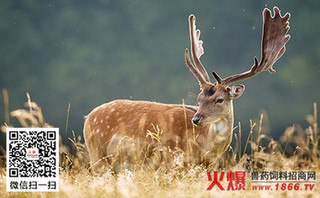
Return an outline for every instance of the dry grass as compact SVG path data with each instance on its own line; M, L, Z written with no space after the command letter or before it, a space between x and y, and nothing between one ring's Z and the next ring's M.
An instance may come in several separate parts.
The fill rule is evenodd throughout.
M320 167L318 141L317 108L315 103L313 115L308 115L307 120L310 126L305 129L297 125L288 127L278 142L274 140L263 132L267 130L263 126L264 119L262 114L257 122L250 121L250 132L242 132L240 122L235 130L232 146L220 157L212 161L207 166L195 163L192 159L192 141L189 151L185 152L179 149L173 151L161 144L161 130L156 125L153 131L148 131L148 139L157 143L152 148L145 144L137 145L133 139L128 137L124 138L118 148L120 153L116 156L106 156L109 167L103 175L95 175L91 173L87 151L80 136L76 137L72 130L69 140L73 143L71 148L60 143L60 192L56 193L6 193L6 184L5 151L2 147L0 151L3 155L0 159L0 197L212 197L288 197L320 197L319 180L317 181L315 189L311 191L252 191L249 176L246 191L220 191L214 188L210 192L206 190L210 183L207 178L206 172L211 170L224 171L244 170L248 172L254 170L314 170L318 172ZM26 109L19 109L11 112L10 116L18 119L22 127L52 127L46 123L40 108L36 103L32 102L29 95ZM10 124L9 115L5 115L7 125L1 127L3 133ZM241 138L246 140L244 147L241 143ZM135 161L134 165L127 163L129 161ZM5 106L9 99L5 97ZM130 160L126 153L130 153Z

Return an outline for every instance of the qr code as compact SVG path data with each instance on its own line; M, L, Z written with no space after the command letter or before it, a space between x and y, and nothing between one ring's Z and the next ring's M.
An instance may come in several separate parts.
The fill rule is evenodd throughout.
M7 191L59 191L59 128L7 128L7 181Z

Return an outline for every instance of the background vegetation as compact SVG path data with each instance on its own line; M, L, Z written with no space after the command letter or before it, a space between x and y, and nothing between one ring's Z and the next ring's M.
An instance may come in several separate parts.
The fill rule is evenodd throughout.
M184 49L189 46L187 17L192 13L196 14L198 27L202 32L201 38L204 42L205 53L202 60L208 71L215 70L223 77L247 70L253 63L253 56L260 56L260 45L262 20L261 13L265 7L271 8L277 4L283 13L290 12L292 16L290 20L290 33L292 37L287 46L287 53L274 65L277 72L274 76L266 72L254 78L243 82L247 88L243 96L235 102L235 122L242 121L243 133L247 135L250 126L248 120L259 116L260 112L264 111L268 113L269 120L264 125L270 125L271 135L276 139L286 127L298 122L306 126L305 116L312 111L312 103L320 101L319 85L320 42L318 38L320 34L320 2L315 0L270 1L258 0L239 1L235 0L221 1L206 1L104 0L88 1L82 0L72 1L0 0L0 89L7 88L10 99L10 110L21 108L26 98L25 93L29 92L33 100L41 106L47 122L61 129L65 128L68 104L71 103L69 126L78 135L82 134L83 117L95 107L105 102L119 98L138 100L149 100L168 103L180 103L183 97L187 104L194 104L199 88L195 79L184 65ZM0 123L4 123L4 107L0 104ZM4 134L0 133L0 144L4 145Z
M262 114L258 122L250 122L250 131L246 137L243 136L240 122L234 133L234 138L232 144L223 155L216 158L210 158L207 165L195 162L196 157L200 157L195 150L197 146L193 144L194 138L187 139L191 149L182 150L178 148L172 150L161 143L161 128L148 133L156 143L154 148L150 148L148 144L142 144L133 138L123 138L117 146L117 153L100 160L105 160L106 170L101 174L94 174L90 169L88 152L80 136L76 137L74 133L68 135L72 146L67 146L60 141L59 150L59 192L6 192L6 152L0 145L0 150L4 155L0 157L0 191L1 197L67 197L191 197L279 197L288 198L303 197L308 198L320 196L319 179L310 179L312 188L305 189L306 181L301 179L299 183L290 179L273 183L254 183L251 178L252 171L262 172L277 171L289 171L314 171L318 178L320 165L319 132L317 119L317 106L315 102L313 112L307 115L308 127L304 128L291 126L287 128L281 136L280 141L276 141L266 134ZM216 185L212 190L206 190L211 183L208 179L206 173L213 170L218 172L239 171L246 171L245 190L219 190ZM40 107L28 97L25 109L14 110L11 114L19 120L19 124L26 128L35 127L53 127L45 122ZM269 185L272 190L256 190L257 185ZM226 175L221 183L226 189L228 184ZM241 139L246 139L245 147L243 153L241 147ZM205 154L201 156L208 159L209 155ZM282 185L277 191L276 185ZM4 132L5 127L1 127ZM293 181L289 185L288 181Z

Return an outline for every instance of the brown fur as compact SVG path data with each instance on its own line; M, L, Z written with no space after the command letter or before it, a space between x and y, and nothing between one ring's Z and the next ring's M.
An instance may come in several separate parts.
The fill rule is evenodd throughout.
M121 138L125 136L141 140L142 142L147 139L146 136L148 131L155 132L154 126L158 126L164 133L160 136L163 144L174 150L176 146L184 150L186 149L186 129L191 139L193 132L193 128L195 128L195 133L197 136L196 142L202 149L203 143L207 141L208 132L210 125L194 127L191 122L192 119L197 109L197 107L190 106L174 105L143 101L116 100L102 105L94 109L86 118L84 128L84 137L89 152L91 164L94 170L97 171L102 165L99 161L104 157L111 154L116 155L117 150L116 148ZM227 143L224 140L219 147L213 147L212 152L220 154L225 150L231 140L231 133ZM111 139L115 135L120 137L114 141ZM148 143L149 145L151 143L150 138ZM178 145L175 144L178 139ZM185 113L186 111L186 120L185 117Z

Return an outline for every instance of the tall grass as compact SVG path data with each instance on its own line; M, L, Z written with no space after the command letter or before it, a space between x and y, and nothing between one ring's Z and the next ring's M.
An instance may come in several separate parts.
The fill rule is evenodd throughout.
M262 115L257 122L250 120L250 131L243 131L240 122L235 128L233 142L226 152L221 156L212 160L207 164L200 163L192 158L196 152L194 141L197 134L188 134L190 138L187 151L178 148L173 150L161 143L161 136L163 132L158 126L154 126L152 131L148 131L146 141L153 142L152 146L146 143L138 143L131 137L124 137L118 145L118 153L114 156L107 156L103 159L108 167L104 173L99 175L92 173L89 161L89 156L81 136L76 136L74 131L67 133L67 121L65 130L73 146L69 147L62 143L60 135L60 193L47 193L43 192L37 193L6 193L6 185L5 148L0 148L2 155L0 159L0 197L190 197L229 196L236 197L240 196L249 197L279 196L284 197L320 196L319 181L313 191L278 191L268 192L251 190L251 182L248 176L246 191L220 191L214 188L211 192L206 190L210 183L207 178L206 172L211 170L224 171L244 170L248 172L255 170L314 170L318 172L320 167L319 154L319 142L317 118L317 105L314 103L314 112L306 118L309 126L305 129L298 125L289 126L278 141L269 136L265 133L263 123L266 116ZM40 107L27 95L26 109L20 109L9 112L9 110L5 111L5 123L0 129L5 133L6 127L12 127L9 117L17 119L22 127L53 127L46 122ZM9 103L8 96L4 90L5 106ZM204 155L202 160L209 159L210 155ZM246 140L245 145L241 145L242 139ZM70 105L67 110L70 111Z

